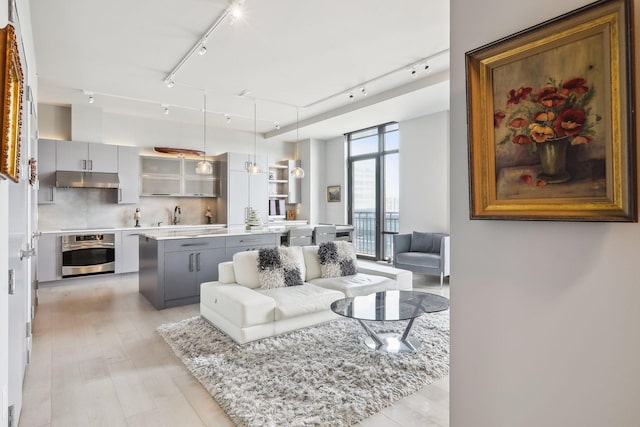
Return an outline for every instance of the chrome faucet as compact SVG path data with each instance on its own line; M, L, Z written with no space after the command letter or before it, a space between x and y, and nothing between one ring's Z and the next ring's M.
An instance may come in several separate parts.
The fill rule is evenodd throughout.
M174 210L173 221L173 225L176 225L180 223L180 220L181 210L180 206L175 206Z

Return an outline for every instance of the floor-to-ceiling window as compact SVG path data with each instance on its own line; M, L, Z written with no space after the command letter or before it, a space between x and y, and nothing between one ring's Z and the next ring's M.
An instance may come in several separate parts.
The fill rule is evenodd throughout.
M359 256L378 260L389 259L392 255L392 235L398 233L399 215L399 135L397 123L389 123L347 134L348 149L349 205L349 222L354 225L354 242Z

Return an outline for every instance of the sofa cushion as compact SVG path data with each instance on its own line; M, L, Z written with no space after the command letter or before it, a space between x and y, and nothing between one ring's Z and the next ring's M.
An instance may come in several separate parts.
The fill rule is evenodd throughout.
M309 282L314 279L321 277L321 266L319 261L317 252L319 247L316 245L311 246L306 246L302 247L303 254L305 267L306 269L305 282Z
M278 321L317 312L329 310L332 302L344 297L343 293L306 283L300 286L269 289L259 289L256 291L265 296L269 297L275 301L275 320Z
M439 268L441 258L439 254L428 253L414 252L397 253L396 260L397 265L407 265L419 267Z
M239 252L233 255L233 264L235 277L238 284L252 289L260 288L258 277L258 251L246 251L244 252Z
M320 278L314 279L311 283L317 286L342 292L346 297L350 297L362 295L366 295L391 289L397 289L397 285L396 281L390 278L381 276L359 273L355 275L331 278Z
M343 241L321 243L318 250L318 256L321 267L321 277L326 278L356 275L356 256L354 247L351 243Z
M411 240L410 251L415 252L420 252L427 253L434 252L433 247L433 233L419 232L413 231ZM437 252L439 252L439 244L438 248Z
M279 248L264 248L259 250L258 255L258 279L261 289L269 289L281 287L302 285L301 266L304 264L302 254L298 247L281 247Z
M201 306L206 306L238 327L242 328L271 323L275 320L275 301L268 297L245 287L234 284L221 284L217 282L207 282L200 285L201 293L200 298Z

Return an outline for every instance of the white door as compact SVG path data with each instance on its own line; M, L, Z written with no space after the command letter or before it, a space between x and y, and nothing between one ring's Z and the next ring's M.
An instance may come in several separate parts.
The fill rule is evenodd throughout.
M17 426L22 406L22 389L25 370L29 360L31 348L31 324L34 294L32 290L35 279L35 266L31 256L34 248L33 227L37 217L37 197L35 181L30 181L31 171L29 159L35 158L38 137L32 137L32 127L38 127L35 121L35 107L32 109L30 92L24 99L23 113L24 123L20 137L20 178L18 183L9 183L9 205L8 262L13 284L10 284L10 293L8 301L9 314L8 393L8 403L13 412L13 424Z

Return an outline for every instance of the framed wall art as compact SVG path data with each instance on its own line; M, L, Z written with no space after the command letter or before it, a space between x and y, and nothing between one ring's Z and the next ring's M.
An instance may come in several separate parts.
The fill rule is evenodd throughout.
M17 182L19 177L20 136L22 116L22 109L23 75L15 32L12 25L8 25L0 31L0 58L2 62L0 66L0 98L3 102L0 110L1 114L0 157L0 175Z
M466 53L470 194L470 218L476 219L555 220L584 221L637 221L635 153L633 110L633 69L630 38L631 32L630 4L628 0L603 0L587 6L472 51Z
M335 186L328 186L327 189L327 201L330 202L340 202L341 200L341 186L337 185Z

